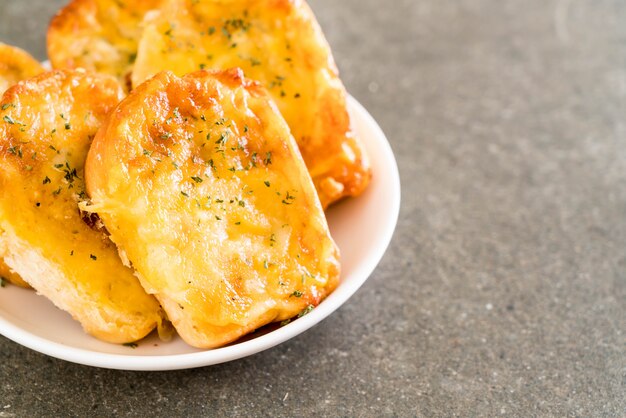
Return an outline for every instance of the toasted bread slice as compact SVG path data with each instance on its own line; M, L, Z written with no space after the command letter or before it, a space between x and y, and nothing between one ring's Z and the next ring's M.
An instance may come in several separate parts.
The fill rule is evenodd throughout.
M340 80L329 46L311 10L303 0L170 0L162 9L160 14L147 22L139 46L138 53L132 76L134 86L161 70L170 70L179 75L205 68L225 69L233 67L241 67L248 78L260 81L269 91L290 127L309 170L324 207L345 196L356 196L364 190L370 179L369 163L363 146L352 130L346 104L346 91Z
M22 80L32 77L43 72L44 70L40 63L25 51L19 48L5 44L0 42L0 95L6 91L11 86Z
M115 76L126 86L137 51L137 45L142 29L141 23L146 13L160 6L161 0L73 0L59 12L52 20L48 30L47 39L48 54L53 68L82 68Z
M145 292L131 269L124 266L114 245L99 226L97 217L79 212L78 202L85 197L84 164L91 142L97 130L123 95L118 82L110 76L86 74L82 71L54 71L22 82L6 91L0 103L0 254L8 265L41 294L47 297L58 307L70 313L89 334L106 341L120 343L138 340L150 332L161 319L159 306L156 300Z
M44 71L40 63L26 52L19 48L5 44L0 42L0 95L6 91L9 87L24 79L32 77ZM0 277L14 284L28 288L29 286L21 277L6 265L2 259L0 259Z
M315 306L337 286L339 275L338 249L330 236L325 217L309 175L288 127L263 88L244 79L240 69L223 72L200 71L179 78L170 72L163 72L136 88L118 107L107 124L98 133L89 154L86 167L86 179L93 210L98 212L111 234L111 238L132 262L144 287L160 301L180 336L192 346L206 348L224 345L265 324L286 319Z

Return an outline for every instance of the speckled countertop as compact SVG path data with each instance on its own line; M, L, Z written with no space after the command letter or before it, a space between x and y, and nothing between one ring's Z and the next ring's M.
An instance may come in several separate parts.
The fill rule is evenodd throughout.
M314 329L273 349L239 361L201 369L152 373L126 372L85 367L46 357L0 337L0 417L63 416L299 416L626 416L626 3L619 0L341 0L310 0L329 39L348 90L366 106L385 130L398 159L403 183L403 201L398 228L387 255L364 287L342 308ZM44 32L49 18L63 0L0 1L0 41L16 44L44 59Z

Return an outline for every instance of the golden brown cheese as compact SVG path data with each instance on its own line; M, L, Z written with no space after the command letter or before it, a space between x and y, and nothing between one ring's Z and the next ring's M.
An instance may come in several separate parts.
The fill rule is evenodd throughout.
M169 0L159 15L147 23L141 39L132 76L134 86L160 70L170 70L179 75L205 68L225 69L235 67L243 68L246 77L260 81L269 91L290 127L310 172L324 207L345 196L356 196L364 190L370 179L369 162L361 143L352 130L346 106L346 91L340 80L329 46L312 12L306 3L301 0Z
M313 308L337 286L339 275L338 249L330 236L324 214L309 175L288 127L262 87L244 79L239 69L223 72L201 71L179 78L169 72L163 72L136 88L118 107L107 124L98 132L88 157L86 171L88 191L92 204L89 210L98 212L118 247L132 262L144 287L160 301L179 334L191 345L204 348L221 346L265 324L286 319Z
M142 21L148 11L159 7L161 0L72 0L69 4L59 11L50 24L47 37L48 55L54 68L82 68L115 76L126 86L137 51L137 45L142 29Z
M9 87L24 79L32 77L43 72L44 70L40 63L31 56L31 55L19 48L5 44L0 42L0 94L4 93Z
M0 95L5 92L8 88L18 82L36 75L44 71L40 63L27 53L19 48L8 45L0 42ZM0 278L22 287L30 287L18 274L13 271L0 258Z
M78 320L87 332L105 341L121 343L137 340L149 333L161 319L158 302L145 292L131 270L122 264L115 246L99 228L97 217L80 214L77 202L85 198L84 163L93 137L109 113L123 96L118 81L109 76L73 72L55 71L24 81L8 90L0 102L0 246L0 255L6 263L40 293Z

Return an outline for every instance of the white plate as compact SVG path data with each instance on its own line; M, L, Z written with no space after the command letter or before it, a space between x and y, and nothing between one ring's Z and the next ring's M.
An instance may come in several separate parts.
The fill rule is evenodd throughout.
M78 323L72 320L68 314L56 308L48 300L32 291L9 285L0 289L0 333L6 337L29 348L54 357L81 364L106 368L132 370L173 370L211 365L238 359L267 349L294 337L315 325L341 306L367 279L381 259L390 241L397 222L400 203L400 186L398 170L392 151L381 129L365 109L355 99L350 98L349 107L357 133L362 139L371 158L373 174L372 183L363 195L353 199L349 199L331 208L328 212L329 225L333 236L341 250L342 273L341 282L337 289L312 312L282 327L270 326L241 341L219 349L207 350L194 349L177 337L166 344L153 335L139 342L136 348L102 342L85 334Z

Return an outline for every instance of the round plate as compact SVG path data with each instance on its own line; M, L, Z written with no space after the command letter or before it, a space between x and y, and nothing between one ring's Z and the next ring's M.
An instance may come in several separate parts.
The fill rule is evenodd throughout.
M331 232L341 251L342 276L340 284L336 290L310 313L284 326L270 325L226 347L210 350L201 350L190 347L177 337L168 342L162 342L153 333L134 347L105 343L85 334L79 324L66 313L58 309L48 300L32 291L9 285L0 289L0 333L6 337L29 348L57 358L86 365L115 369L136 370L173 370L211 365L238 359L267 349L294 337L315 325L341 306L367 279L381 259L390 241L397 222L400 204L400 186L398 170L392 151L381 129L365 109L355 99L349 97L349 107L355 129L365 145L371 159L373 175L372 182L364 194L356 198L348 199L330 208L327 214Z

